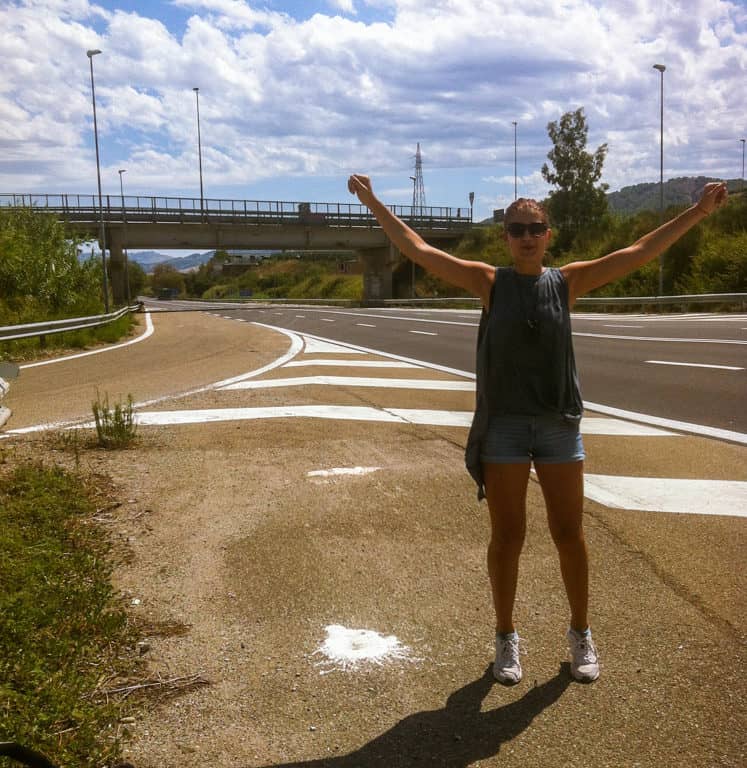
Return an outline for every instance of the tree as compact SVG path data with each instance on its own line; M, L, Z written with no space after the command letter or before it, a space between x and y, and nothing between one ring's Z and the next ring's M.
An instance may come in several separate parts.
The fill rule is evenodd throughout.
M185 290L185 282L184 275L177 270L172 265L165 263L155 265L150 283L154 294L158 295L159 291L166 289L172 290L179 294L184 294Z
M5 322L41 321L50 318L88 313L92 314L101 310L101 288L102 276L100 263L79 261L77 254L79 240L50 214L27 208L0 208L0 317Z
M546 162L542 168L543 179L558 188L551 192L547 204L549 216L558 231L553 251L558 254L568 250L579 233L585 230L596 230L607 211L606 184L595 186L601 177L604 161L607 151L607 144L600 145L593 154L586 151L588 128L583 108L565 113L558 122L549 122L547 129L554 148L547 155L552 165L552 169Z

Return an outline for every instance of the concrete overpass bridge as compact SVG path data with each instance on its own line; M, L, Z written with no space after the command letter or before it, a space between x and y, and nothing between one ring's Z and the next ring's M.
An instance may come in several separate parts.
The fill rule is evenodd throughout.
M397 284L393 274L402 258L366 207L359 204L262 201L119 195L103 196L100 210L97 195L59 194L0 194L0 206L30 207L53 214L74 232L87 239L101 241L102 221L105 244L109 252L109 273L115 305L126 300L126 249L154 249L329 250L350 250L358 253L364 264L364 299L371 302L403 296L403 286ZM472 225L470 208L389 206L391 210L432 244L447 249L453 246Z

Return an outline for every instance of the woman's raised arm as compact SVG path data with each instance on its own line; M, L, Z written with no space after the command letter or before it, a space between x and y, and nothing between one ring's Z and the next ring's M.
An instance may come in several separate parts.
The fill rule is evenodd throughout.
M348 188L351 193L356 195L362 204L368 207L390 240L402 254L434 275L453 285L460 287L481 299L484 306L488 306L495 268L489 264L459 259L428 244L424 239L401 220L374 195L369 177L364 175L354 174L348 179Z
M726 203L728 194L725 183L719 182L707 183L698 203L656 229L643 236L631 245L595 260L574 262L560 268L568 282L570 303L596 288L619 279L656 258L680 238L696 224Z

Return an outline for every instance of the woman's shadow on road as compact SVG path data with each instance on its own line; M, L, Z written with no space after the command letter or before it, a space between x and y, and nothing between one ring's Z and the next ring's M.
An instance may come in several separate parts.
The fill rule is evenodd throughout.
M481 703L494 684L491 667L479 678L451 694L443 708L410 715L357 750L346 755L279 764L264 768L389 768L418 765L448 768L465 768L478 760L495 756L503 743L512 739L528 728L535 717L558 700L571 682L569 663L564 663L555 677L527 692L521 699L496 709L481 712Z

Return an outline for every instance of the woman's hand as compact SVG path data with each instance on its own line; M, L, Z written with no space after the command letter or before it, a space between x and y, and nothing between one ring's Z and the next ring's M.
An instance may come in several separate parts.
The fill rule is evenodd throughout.
M705 185L701 198L697 204L698 209L707 215L711 214L718 208L726 204L728 196L727 187L725 182L710 182Z
M356 195L362 204L370 207L371 203L376 199L373 193L371 181L368 176L359 174L354 174L349 177L348 184L348 189L350 193Z

